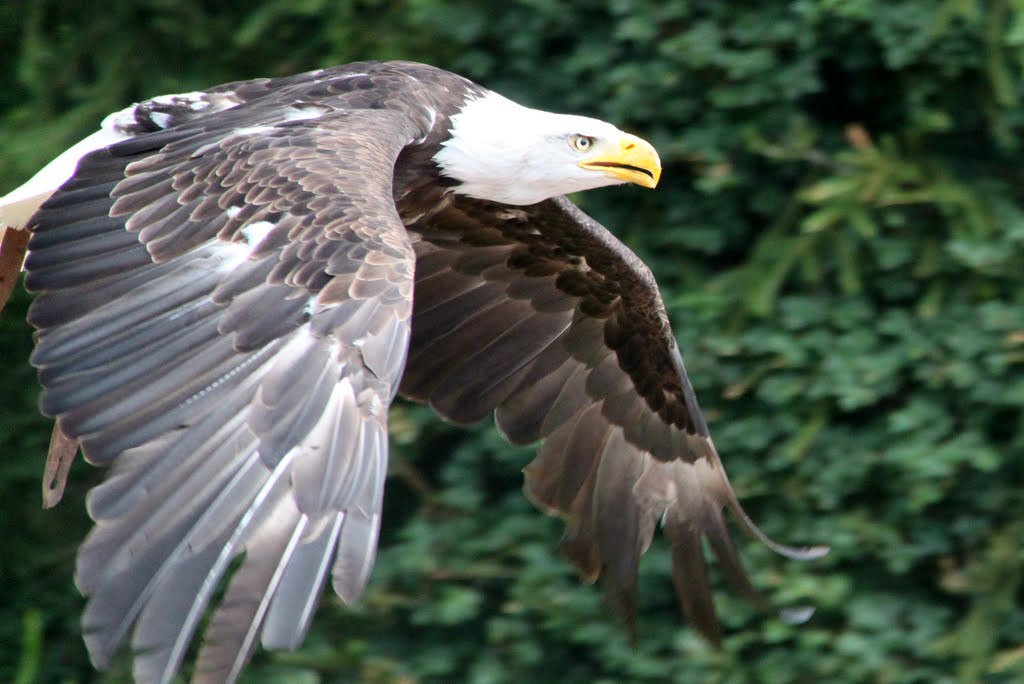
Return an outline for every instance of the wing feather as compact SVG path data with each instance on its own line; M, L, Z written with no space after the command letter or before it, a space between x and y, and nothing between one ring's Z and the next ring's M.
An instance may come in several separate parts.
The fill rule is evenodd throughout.
M140 597L142 602L132 638L132 647L136 654L133 671L137 681L168 681L177 670L206 607L231 561L237 554L245 538L274 508L276 500L286 495L288 484L286 475L290 461L286 459L269 473L257 459L251 459L232 481L217 496L182 541L161 564ZM204 522L219 532L209 540L203 540Z
M269 516L266 524L259 526L248 542L246 561L232 577L220 606L207 629L197 660L200 664L193 677L195 684L218 684L236 679L253 652L271 601L306 526L298 519L300 515L286 496L278 501L278 508Z
M459 422L469 423L479 420L491 412L487 407L504 400L514 388L513 383L505 381L533 360L565 331L570 324L569 317L562 317L561 326L551 320L552 315L534 314L522 320L482 347L480 351L451 369L433 394L432 404L441 412ZM486 364L492 376L484 375L478 372L482 364ZM486 403L485 408L481 409L481 397Z
M336 512L318 523L320 529L302 539L303 529L296 528L295 534L300 540L286 564L275 592L261 632L261 641L266 648L294 650L304 639L323 586L346 513ZM308 520L309 516L303 515L301 520Z
M635 639L637 581L640 556L649 546L655 525L655 513L641 507L639 499L633 496L633 490L644 466L643 455L625 441L621 428L609 427L610 434L597 464L590 511L598 552L602 562L602 572L606 594L613 609L621 616Z
M84 157L75 175L36 214L25 283L38 294L29 317L39 330L34 358L44 387L43 407L92 462L113 466L107 480L89 494L89 510L97 524L79 553L76 582L89 599L82 621L90 656L102 668L130 631L138 682L170 682L232 562L244 557L212 615L197 666L197 681L234 682L259 638L270 647L293 647L302 640L329 570L342 600L354 601L363 590L375 555L387 461L387 409L397 390L408 347L415 254L391 197L392 166L404 145L422 138L430 121L411 88L393 88L406 75L382 65L376 87L407 93L382 108L368 88L318 72L299 79L251 83L174 104L174 129L133 131L134 137ZM313 87L323 98L295 121L293 104ZM188 107L218 96L230 101L203 116Z
M610 604L622 616L631 634L635 630L637 567L660 520L672 546L673 574L682 610L700 632L715 642L719 635L700 541L706 537L726 576L748 596L756 597L726 528L722 511L728 507L745 529L781 553L795 557L816 557L823 548L795 549L773 543L746 517L725 477L685 371L652 275L628 249L563 197L509 212L497 204L457 197L440 210L409 225L423 270L418 273L409 363L400 389L405 395L428 403L452 420L478 419L493 410L498 428L514 444L544 440L537 456L525 469L525 492L538 507L567 519L562 549L587 580L602 578Z
M559 345L553 344L538 356L534 362L523 369L521 379L513 393L496 407L495 418L497 427L512 444L529 444L541 439L543 425L560 393L580 366L565 354Z

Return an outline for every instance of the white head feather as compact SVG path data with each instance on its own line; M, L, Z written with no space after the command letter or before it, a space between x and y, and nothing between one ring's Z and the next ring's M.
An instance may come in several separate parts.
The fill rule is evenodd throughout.
M627 182L624 178L605 169L585 168L579 164L603 147L618 150L623 141L636 141L654 153L648 144L603 121L587 117L551 113L524 107L492 91L483 96L469 100L451 120L450 138L433 157L444 175L461 182L452 191L474 197L514 205L532 204L558 195ZM593 142L593 149L581 150L575 147L573 140L584 137Z

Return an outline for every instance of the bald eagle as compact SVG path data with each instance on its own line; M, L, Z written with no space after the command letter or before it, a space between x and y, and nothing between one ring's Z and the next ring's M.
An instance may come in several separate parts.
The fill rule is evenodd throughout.
M822 548L794 549L771 542L744 514L727 479L698 406L652 274L630 250L562 195L623 182L654 188L662 169L650 144L601 121L528 109L450 72L409 62L362 62L282 78L250 80L141 102L107 118L100 129L0 202L0 221L30 229L25 284L36 295L28 317L37 330L33 361L43 387L42 411L57 420L58 434L111 474L87 498L95 526L78 553L76 584L88 598L82 629L93 663L102 669L129 633L138 681L167 683L178 669L197 626L226 575L224 594L209 620L194 676L198 682L234 681L255 647L295 648L304 637L326 578L345 603L360 597L374 561L387 468L389 407L398 395L429 405L446 420L470 424L492 414L501 433L514 444L541 443L536 459L525 468L525 493L538 507L567 520L562 549L587 580L602 578L612 608L634 624L638 562L659 522L668 537L681 610L707 639L720 638L701 547L706 538L727 575L745 594L756 598L725 527L723 509L730 509L742 528L788 557L813 558Z

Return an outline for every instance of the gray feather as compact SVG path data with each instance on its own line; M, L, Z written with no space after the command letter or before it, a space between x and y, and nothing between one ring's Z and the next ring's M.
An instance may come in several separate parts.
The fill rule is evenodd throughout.
M386 466L386 414L404 364L409 334L413 252L391 198L393 160L407 141L422 136L426 113L418 104L406 112L349 110L347 102L362 103L364 90L344 90L336 103L346 114L328 120L335 107L322 105L316 125L295 122L266 137L231 136L260 117L281 117L287 108L222 111L212 118L186 117L188 129L146 134L87 159L78 176L41 211L29 276L30 288L41 290L31 320L41 328L35 357L45 389L44 409L57 415L91 460L115 465L109 480L90 495L89 509L98 523L79 555L78 582L89 598L83 624L92 659L103 666L134 623L135 673L140 682L170 680L225 571L243 549L247 556L227 590L225 606L210 619L210 643L200 657L200 679L225 682L238 676L260 631L268 643L294 645L303 637L328 570L334 567L335 583L350 602L361 592L373 562ZM332 152L326 138L347 140L363 164L352 166ZM256 245L245 227L263 219L272 225ZM348 206L344 212L321 200L328 195ZM359 141L364 129L388 143ZM297 182L280 184L281 173Z
M345 513L333 513L317 523L318 532L301 540L289 558L271 603L261 634L261 641L266 648L294 650L304 638L321 593Z
M205 631L203 643L198 655L193 681L197 684L229 684L237 679L252 653L272 599L294 550L298 546L305 528L301 516L287 497L281 497L272 513L268 515L265 523L258 526L246 544L246 560L232 578L225 594Z
M134 665L135 678L139 681L169 682L176 671L206 606L224 573L252 528L258 525L261 516L272 510L277 499L287 494L287 461L283 462L270 474L255 461L251 469L242 471L222 492L205 511L200 522L171 554L155 576L153 583L146 588L145 605L139 615L132 639L132 647L137 653ZM202 536L204 520L224 520L223 530L205 544L197 538Z
M346 514L345 523L332 571L333 585L334 590L343 601L350 604L355 602L362 594L368 581L375 559L381 518L380 511L370 512L359 509L353 509Z

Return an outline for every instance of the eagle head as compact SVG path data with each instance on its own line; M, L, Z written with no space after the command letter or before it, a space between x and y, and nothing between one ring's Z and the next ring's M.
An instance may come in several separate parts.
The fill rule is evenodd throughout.
M527 108L491 91L481 96L469 99L451 119L449 135L433 158L442 174L458 182L452 191L477 198L513 205L528 205L556 196L615 184L630 183L653 189L660 179L661 165L658 154L648 142L599 120L581 116L558 114Z

